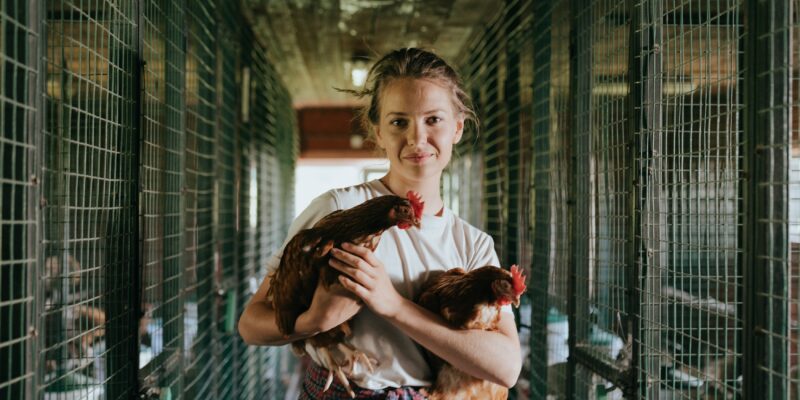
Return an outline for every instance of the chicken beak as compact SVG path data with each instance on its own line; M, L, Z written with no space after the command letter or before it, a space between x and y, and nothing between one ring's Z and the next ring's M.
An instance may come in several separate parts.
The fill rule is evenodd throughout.
M420 229L421 227L421 219L419 219L415 218L413 224L417 229Z
M518 296L516 297L515 297L512 303L515 307L519 308L520 302L520 297Z

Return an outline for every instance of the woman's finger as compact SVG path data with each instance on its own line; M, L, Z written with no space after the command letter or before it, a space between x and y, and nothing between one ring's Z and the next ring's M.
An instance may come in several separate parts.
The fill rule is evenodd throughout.
M335 258L349 265L363 270L368 271L372 269L372 267L369 262L358 256L338 249L333 249L332 253Z
M356 268L342 262L333 258L329 259L329 265L350 277L354 281L366 287L371 287L372 285L373 277L368 274L362 269Z
M352 266L334 258L329 258L329 265L343 273L352 276L359 270Z
M339 275L339 281L344 288L352 292L360 298L364 298L362 297L369 293L366 288L344 275Z
M356 255L365 261L369 266L374 267L381 265L379 261L375 256L373 252L368 248L364 246L357 245L347 242L342 243L342 248Z

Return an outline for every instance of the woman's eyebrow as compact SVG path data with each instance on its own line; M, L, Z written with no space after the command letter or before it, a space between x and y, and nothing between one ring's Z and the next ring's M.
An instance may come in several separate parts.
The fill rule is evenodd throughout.
M390 111L385 114L386 118L387 117L394 114L394 115L405 116L409 114L402 112ZM423 112L423 115L432 114L438 112L444 112L442 111L444 110L436 108L438 109L435 109Z

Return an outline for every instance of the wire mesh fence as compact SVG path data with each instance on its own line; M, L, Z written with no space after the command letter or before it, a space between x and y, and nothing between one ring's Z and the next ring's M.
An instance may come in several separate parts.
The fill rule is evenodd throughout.
M663 391L677 397L713 397L728 398L738 393L741 363L742 289L744 271L738 260L743 247L737 234L741 196L741 156L743 137L740 121L741 103L739 93L742 74L738 54L741 44L740 1L729 1L710 4L641 4L641 30L653 33L654 42L639 54L645 65L654 64L650 70L644 71L642 113L648 116L640 127L640 163L646 170L642 189L645 205L641 212L643 249L642 320L644 335L641 339L642 375L653 382L650 392L654 396Z
M799 0L753 1L509 0L473 39L461 62L463 75L481 118L481 130L466 133L443 183L447 203L464 218L493 235L502 264L521 263L530 269L529 293L519 316L526 368L514 395L526 398L796 398L800 389L798 326L800 259L800 45ZM282 240L291 218L292 174L297 153L290 98L269 62L270 55L237 20L237 4L217 1L64 1L0 4L1 206L0 229L0 396L4 398L128 398L138 394L184 398L280 398L287 360L279 350L245 346L235 334L235 320L263 277L263 265Z
M36 239L38 233L36 219L37 182L35 172L37 141L32 133L36 131L38 116L36 101L38 41L41 34L37 22L38 10L25 7L22 1L12 2L0 3L0 108L0 121L2 125L0 136L0 227L0 354L0 398L22 398L35 387L35 357L36 325L35 316Z
M296 153L296 145L276 151L275 144L285 142L285 136L279 132L281 113L288 106L285 93L275 85L274 71L268 63L256 61L255 65L258 78L253 82L256 88L253 100L252 116L256 127L266 127L255 130L254 134L261 139L256 148L255 164L259 196L263 196L274 191L275 187L284 187L282 182L286 182L282 173L286 167L280 165L280 157ZM269 196L267 202L259 203L256 217L258 222L257 241L260 250L257 255L258 265L263 266L282 243L284 233L288 227L284 225L292 214L292 208L285 200L285 194L277 193L273 196ZM261 381L259 396L269 398L279 398L282 394L282 388L279 383L284 378L281 374L281 352L260 352L258 363L265 372L260 375ZM267 60L267 54L264 48L254 48L251 55L254 60ZM261 282L265 276L263 267L259 269L257 282Z
M493 234L501 256L531 260L530 308L523 308L521 324L527 357L517 393L530 398L743 398L795 398L798 391L797 311L798 204L797 96L798 2L576 0L572 1L509 2L474 38L461 68L482 119L481 136L472 144L461 144L471 160L483 160L483 173L474 176L468 162L458 160L450 172L449 204L459 205L459 214ZM526 146L530 189L528 202L514 202L514 146ZM530 96L531 125L526 129L530 144L516 142L516 109L524 96ZM517 9L532 15L530 39L518 41L501 26L529 24L514 14ZM468 199L474 195L451 188L467 186L462 176L483 180L485 205ZM533 75L532 86L497 85L515 77L518 71L529 70ZM526 238L513 224L517 214L528 215L531 230ZM532 61L519 56L527 45L533 48ZM518 237L530 246L509 246Z
M4 361L0 381L0 398L131 398L139 396L169 398L257 398L282 393L278 350L245 346L236 332L235 321L263 275L259 253L273 251L285 234L292 211L289 198L297 146L290 99L253 34L238 23L241 12L234 3L211 1L65 1L3 2L0 8L0 96L3 130L0 139L2 170L0 273L0 355ZM258 182L254 161L267 153L275 160L258 171L264 176L280 170L280 180ZM269 116L259 120L247 114L258 98ZM257 224L269 235L268 243L258 242ZM250 210L270 210L265 219L256 220Z
M41 267L42 289L39 304L42 328L37 375L45 397L61 395L91 398L122 398L131 396L135 386L136 366L135 359L137 316L135 312L137 272L136 190L137 160L135 79L136 75L136 27L133 1L113 5L105 2L47 2L45 23L46 35L45 74L46 86L42 134L44 138L41 251L44 258Z
M628 235L629 210L627 206L629 161L627 157L628 132L626 95L617 88L628 88L628 27L625 2L601 1L584 2L575 9L575 62L577 66L573 79L574 87L574 129L571 133L574 159L574 201L573 252L572 311L571 350L594 371L608 363L612 368L627 361L623 352L625 336L624 324L628 319L626 295L626 250Z
M217 48L217 106L218 112L216 138L217 144L215 158L217 168L215 218L216 235L214 276L216 297L214 306L216 314L214 336L215 352L214 357L220 370L217 393L220 398L238 398L238 385L236 385L238 370L235 366L236 348L238 344L235 337L237 316L236 309L236 272L238 244L236 234L237 225L236 214L236 176L236 140L239 90L236 82L237 74L237 62L241 57L236 31L236 4L232 2L220 3L220 20L217 37L221 44Z
M180 393L182 386L182 375L176 367L182 363L183 333L183 300L182 296L184 257L184 217L183 213L184 153L185 102L184 98L186 53L183 47L184 8L181 2L160 3L156 2L142 3L141 31L144 66L142 70L141 176L142 184L141 202L142 284L142 320L139 332L140 354L140 379L145 387L155 387Z
M526 374L529 378L530 398L562 397L566 395L569 325L568 317L570 233L567 200L570 195L570 161L567 157L570 138L563 133L570 125L570 59L569 50L571 21L569 3L539 2L534 11L534 32L541 32L535 38L534 45L533 113L531 176L529 203L531 227L532 263L529 296L531 301L529 350Z
M216 129L217 110L216 93L217 86L216 21L217 7L213 2L191 2L187 8L186 129L186 165L185 169L186 217L186 268L184 333L187 346L184 367L186 397L195 398L205 393L212 393L220 370L213 365L214 303L214 247L216 239L214 225L214 200Z

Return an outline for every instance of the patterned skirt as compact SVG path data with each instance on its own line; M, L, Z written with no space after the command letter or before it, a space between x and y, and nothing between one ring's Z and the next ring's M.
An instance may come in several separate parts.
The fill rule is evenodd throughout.
M328 376L328 370L325 369L312 362L307 368L298 400L347 400L351 398L344 386L339 381L336 377L328 390L323 392L324 386ZM386 388L387 389L373 390L359 388L351 383L357 399L378 399L401 400L425 400L425 395L419 391L422 388L416 387Z

